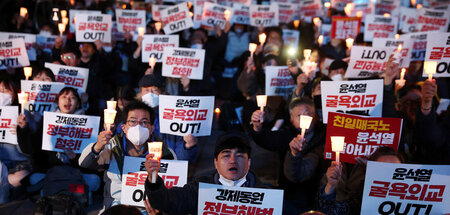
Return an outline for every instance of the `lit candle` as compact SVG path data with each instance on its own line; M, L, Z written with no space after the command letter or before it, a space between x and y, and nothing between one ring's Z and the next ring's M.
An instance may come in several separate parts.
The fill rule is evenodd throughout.
M61 17L63 18L67 17L67 10L63 10L59 11L61 12Z
M388 13L384 13L383 16L389 18L390 16L390 14Z
M356 17L362 17L363 15L363 11L357 11L356 13Z
M156 63L156 58L154 56L150 56L149 59L149 65L153 70Z
M28 80L30 76L31 78L32 74L32 67L24 67L24 74L26 78L26 80Z
M104 112L104 122L106 125L106 130L109 131L111 126L114 122L117 111L115 110L109 109L105 109Z
M249 46L249 51L251 52L251 56L252 58L254 53L256 50L257 46L258 45L254 43L250 43Z
M192 2L188 1L187 4L189 9L191 9L192 5Z
M346 46L349 48L347 49L351 49L353 45L354 41L354 39L352 38L348 38L344 41L346 41Z
M294 20L293 23L295 28L297 29L299 27L300 21L301 20Z
M401 73L400 80L404 80L404 77L406 72L406 68L402 68L401 71Z
M162 155L162 148L163 142L149 142L148 145L148 152L154 154L153 160L160 160ZM153 172L152 173L152 183L156 183L157 172L155 171Z
M262 46L265 42L266 40L266 34L265 33L261 33L260 35L259 33L259 41Z
M431 81L432 81L432 75L436 73L437 63L436 61L425 61L424 64L424 70L427 75L428 73L428 80Z
M73 7L75 4L75 0L70 0L70 3Z
M65 32L66 25L62 23L58 23L58 27L60 34L61 38L62 37L64 30Z
M320 27L321 21L322 20L318 17L314 17L316 18L313 18L313 22L315 26Z
M318 38L318 42L319 46L321 46L323 42L324 38L323 39L323 35L320 35Z
M345 12L347 16L351 16L350 15L352 11L352 3L347 3L345 7L344 8L344 12Z
M417 4L416 8L419 10L420 9L423 7L422 4Z
M24 106L28 101L28 94L24 92L22 92L18 94L18 97L19 103L21 106L21 113L24 114Z
M311 53L311 49L305 49L304 48L303 55L306 61L310 61L309 60Z
M340 152L343 152L344 150L344 143L345 137L343 136L331 136L332 150L334 152L336 152L336 162L339 163L340 163Z
M410 3L411 1L411 6L414 7L415 7L416 3L416 0L411 0Z
M330 9L331 5L331 3L329 2L325 2L324 5L325 8Z
M395 34L395 39L398 40L400 35L399 34Z
M124 3L122 6L122 9L126 9L127 7L126 3L125 5Z
M59 9L57 8L53 8L53 15L52 19L53 21L58 22L59 20L58 13Z
M107 101L107 109L111 110L115 110L116 109L117 101L109 100L111 101Z
M195 17L194 16L194 13L193 12L189 12L191 18Z
M145 27L139 27L137 28L138 34L140 37L144 36L145 32Z
M161 29L161 22L157 22L153 25L155 25L155 28L158 34L159 34L159 32Z
M227 22L231 16L231 11L227 10L225 10L224 13L224 17Z
M263 122L263 117L264 107L266 106L267 102L267 96L265 95L258 95L256 96L257 102L257 106L260 107L262 117L261 118L261 122Z
M23 7L21 7L20 10L20 16L24 18L26 17L24 16L26 16L28 12L27 13L27 8Z
M69 21L69 18L67 17L63 17L62 19L62 23L65 25L67 25Z
M300 122L299 126L301 129L301 141L303 141L304 136L307 129L309 129L312 121L313 117L305 115L300 115Z

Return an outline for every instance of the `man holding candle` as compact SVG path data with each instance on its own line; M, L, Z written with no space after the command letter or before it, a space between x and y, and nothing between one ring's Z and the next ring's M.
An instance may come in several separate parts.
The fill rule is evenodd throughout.
M98 136L97 142L88 145L83 151L79 159L79 165L86 168L101 170L106 170L104 173L104 201L103 210L120 203L121 191L121 177L123 168L124 156L143 157L148 154L148 147L146 143L151 140L152 134L154 127L153 123L154 119L154 115L153 110L144 103L136 101L128 105L124 110L124 115L122 127L124 133L113 136L111 131L102 131ZM174 159L166 144L163 144L162 155L162 159Z
M290 119L291 123L277 131L271 131L262 127L260 110L254 111L252 117L253 131L249 133L253 138L256 144L268 150L278 152L280 160L280 173L278 183L285 191L285 199L302 211L306 211L313 208L313 197L318 188L319 174L321 170L325 139L325 128L318 120L314 107L314 103L308 98L294 98L289 105ZM302 114L313 118L312 123L305 133L304 138L301 138L300 119Z
M217 140L214 150L214 163L216 170L205 176L197 178L187 184L183 188L178 187L166 188L161 177L157 176L156 183L151 183L152 179L152 173L159 171L160 165L160 161L153 159L153 154L147 155L147 159L145 166L148 173L148 177L145 183L145 193L152 207L168 214L197 214L199 182L238 187L244 187L267 188L250 170L249 172L251 161L251 147L248 138L243 134L236 132L230 132L222 135Z

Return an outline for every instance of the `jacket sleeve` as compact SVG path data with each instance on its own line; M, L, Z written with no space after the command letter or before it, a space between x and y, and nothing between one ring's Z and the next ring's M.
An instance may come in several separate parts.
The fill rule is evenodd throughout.
M293 182L298 183L306 181L312 178L314 175L321 159L323 155L324 147L323 145L319 145L309 152L305 154L300 152L297 156L293 156L289 149L285 157L284 168L284 173L287 179Z
M91 143L83 150L79 158L78 162L80 166L85 168L98 170L99 169L104 169L104 165L109 163L110 158L111 154L111 150L109 149L110 145L110 144L106 145L104 149L99 153L95 153L93 148L96 143Z
M395 101L396 103L395 93L394 84L390 84L392 85L384 85L383 94L382 117L400 117L396 109L395 108Z
M198 182L192 182L185 185L182 188L178 187L172 187L171 189L167 189L164 185L162 178L158 176L157 182L153 184L148 181L148 178L145 182L145 193L152 207L159 210L169 214L196 214L197 203L198 199Z

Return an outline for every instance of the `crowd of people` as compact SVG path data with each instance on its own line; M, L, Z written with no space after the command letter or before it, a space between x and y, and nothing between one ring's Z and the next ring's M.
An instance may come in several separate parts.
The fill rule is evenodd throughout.
M175 78L162 76L162 63L152 67L142 61L141 53L143 37L126 31L120 41L113 37L111 42L76 42L75 34L66 29L63 37L57 37L50 54L35 46L37 53L36 61L31 61L34 81L56 82L54 73L44 66L45 62L89 69L87 92L81 92L71 87L64 87L56 98L56 107L52 112L102 117L108 99L117 101L117 115L112 128L108 131L102 124L96 142L90 143L79 155L69 150L59 152L42 150L43 115L38 112L25 111L19 114L16 125L11 128L17 135L17 145L0 142L0 205L36 194L52 167L62 166L79 170L91 193L103 188L103 213L110 214L136 210L120 205L124 156L146 157L145 167L149 174L145 184L145 207L135 211L152 214L197 214L198 182L235 186L284 189L283 214L299 214L312 210L319 214L360 214L366 161L423 164L450 164L450 113L448 108L438 114L436 110L443 98L450 99L449 78L425 79L422 75L424 61L412 61L405 76L406 84L401 87L394 82L400 77L400 66L394 55L389 56L385 70L368 79L380 79L384 82L382 117L403 118L403 124L398 149L379 147L371 156L358 158L356 164L338 163L324 158L327 126L322 114L321 81L344 81L350 58L350 49L342 39L333 39L320 45L317 41L320 31L317 25L302 20L298 26L291 22L265 28L227 22L224 29L200 27L177 32L180 39L178 46L205 50L203 80L191 80L187 77ZM190 134L183 136L161 133L158 95L199 96L215 96L216 104L221 104L222 116L216 119L220 129L226 131L214 142L208 144L214 144L214 172L191 180L183 187L166 188L161 177L154 178L151 173L160 169L160 161L153 159L146 142L163 141L162 159L187 160L190 166L198 162L200 138ZM57 25L52 19L52 8L86 10L98 10L115 18L115 9L132 9L133 1L126 3L119 1L11 1L0 2L0 31L46 35L58 35ZM263 111L257 106L256 96L265 94L265 68L270 66L286 66L296 86L285 96L270 96ZM252 153L251 142L277 155L279 160L279 173L275 184L263 183L251 169ZM0 71L0 106L19 106L17 96L20 91L20 80L25 80L23 68L7 68ZM283 29L300 31L296 57L289 56L283 40ZM156 21L152 19L151 4L164 4L158 1L146 4L147 19L146 34L165 34L155 28ZM310 128L301 137L300 120L302 114L313 118ZM317 64L313 71L305 71L303 49L310 49L311 53L308 60ZM333 15L346 16L345 12L330 8L320 21L329 24ZM354 46L371 46L361 33L354 38ZM19 15L19 7L28 7L28 15L24 17ZM267 38L264 44L258 44L259 33L265 33ZM235 124L235 107L243 107L239 113L239 123ZM254 53L249 52L248 43L258 43ZM326 59L333 59L328 69L324 68ZM36 185L37 191L30 192Z

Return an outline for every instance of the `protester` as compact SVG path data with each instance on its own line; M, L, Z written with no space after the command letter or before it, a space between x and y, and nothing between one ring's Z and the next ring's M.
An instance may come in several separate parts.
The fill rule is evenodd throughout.
M143 102L136 101L129 104L124 110L122 129L123 133L112 136L112 132L108 130L100 132L97 138L97 142L89 144L83 151L78 161L80 166L86 168L104 171L103 182L104 180L103 210L107 209L115 205L120 204L121 188L122 181L121 177L123 169L124 156L145 157L148 153L148 148L147 141L151 140L154 128L154 111ZM174 157L165 144L163 144L162 154L162 158L167 159L173 159Z

